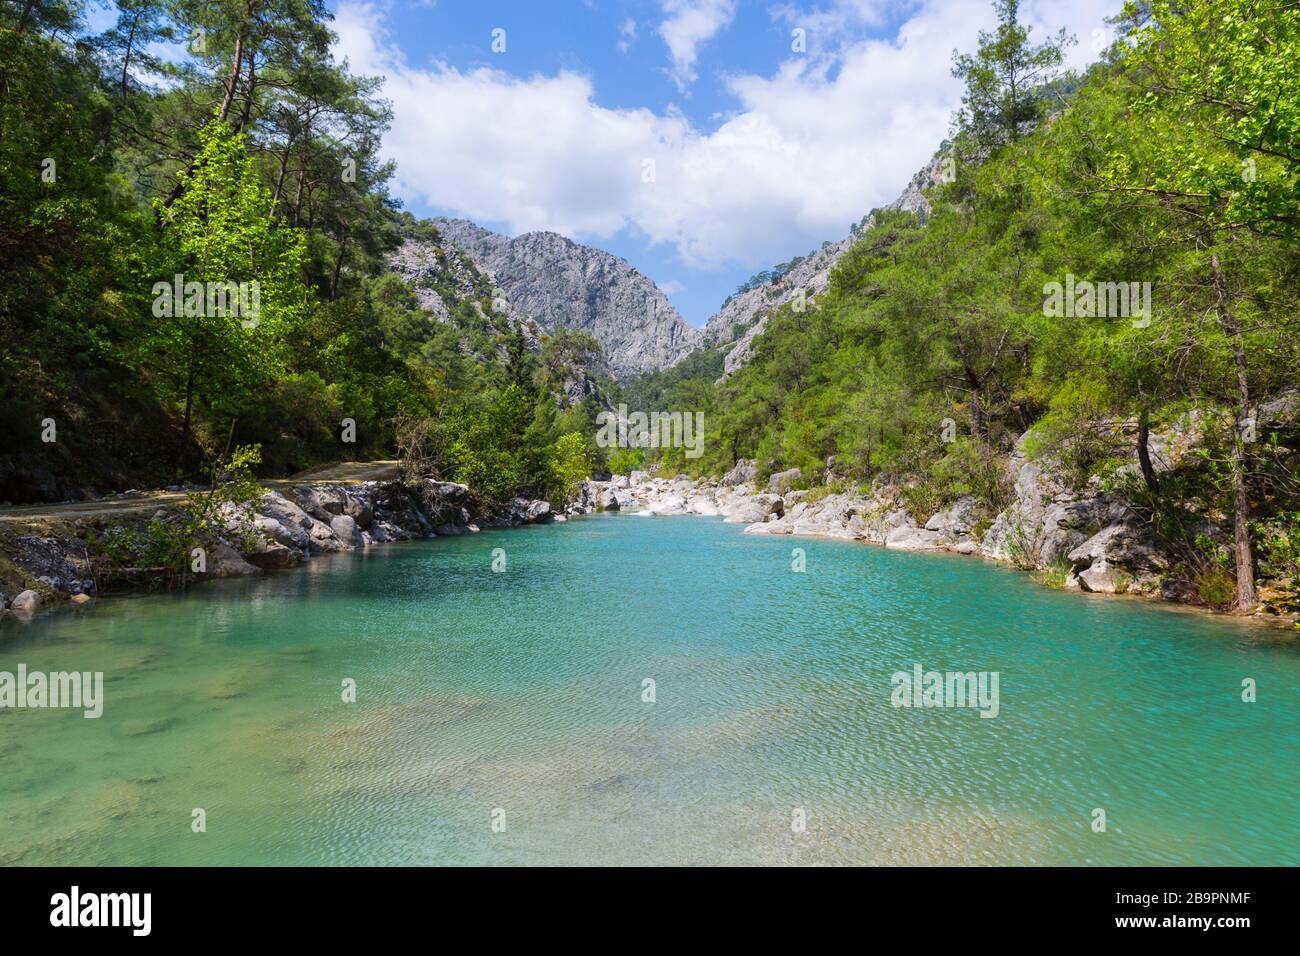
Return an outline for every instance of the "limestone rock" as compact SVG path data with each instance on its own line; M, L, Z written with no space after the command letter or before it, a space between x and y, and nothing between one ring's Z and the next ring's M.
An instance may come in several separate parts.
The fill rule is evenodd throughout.
M756 474L756 461L752 459L742 459L737 461L729 471L720 479L719 484L726 487L732 487L753 482Z
M356 522L351 516L344 514L334 515L329 522L330 529L336 538L348 548L360 547L362 543Z
M247 561L232 547L224 542L218 541L207 549L207 574L219 578L251 575L260 573L260 569Z
M794 481L802 477L802 471L798 468L794 468L776 473L770 476L767 489L770 493L782 494L789 491Z
M20 612L31 612L39 609L41 602L40 594L36 590L28 589L21 592L12 599L11 606L12 610Z

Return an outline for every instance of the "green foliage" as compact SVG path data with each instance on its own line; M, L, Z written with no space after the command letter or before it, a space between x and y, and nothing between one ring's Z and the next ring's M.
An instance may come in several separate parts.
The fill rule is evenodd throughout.
M929 467L932 483L940 500L947 503L964 496L972 496L996 509L1009 500L1005 460L995 454L989 446L969 438L961 438L950 444L947 453Z
M1211 565L1196 571L1193 580L1197 598L1203 603L1212 607L1226 607L1233 602L1236 591L1236 584L1234 576L1229 570L1217 565Z
M977 54L971 55L954 55L953 75L964 81L966 88L957 124L963 134L973 139L978 148L985 151L1015 142L1042 119L1047 104L1045 95L1063 59L1063 49L1070 41L1063 30L1049 42L1036 46L1030 43L1030 29L1019 21L1019 0L994 0L999 24L993 33L980 32Z
M197 478L223 445L259 445L262 471L286 475L333 459L386 457L419 431L423 472L469 480L493 500L557 489L576 466L569 447L562 481L552 471L554 445L567 432L593 433L595 413L587 406L555 409L569 372L600 360L591 337L563 331L547 341L541 362L493 300L493 282L428 224L396 211L386 188L394 168L377 156L391 113L379 96L379 79L355 76L333 59L328 10L320 0L264 0L256 5L138 0L119 4L117 21L96 36L79 20L80 4L55 0L0 5L0 386L0 422L12 436L13 466L0 469L0 499L24 500L32 473L49 468L52 450L72 489L116 488ZM420 307L416 289L386 268L386 257L407 234L426 242L438 261L429 283L448 310L442 321ZM206 42L178 63L159 55L160 46L201 32ZM230 307L228 282L257 293L256 315L238 314ZM43 446L32 424L59 409L59 445ZM203 290L177 308L169 287L176 275ZM356 442L340 440L342 420L355 423Z
M177 513L155 515L140 529L118 524L87 535L87 547L93 555L99 587L106 590L124 582L185 585L195 549L211 549L220 538L235 534L245 550L251 550L266 536L255 526L254 502L265 492L253 475L260 462L260 449L242 446L209 462L209 489L190 494Z
M1189 581L1207 566L1195 539L1199 529L1233 521L1235 485L1244 485L1251 510L1268 514L1295 508L1294 434L1262 434L1248 444L1234 438L1256 404L1292 387L1300 358L1300 257L1290 237L1299 211L1294 124L1300 81L1284 53L1295 59L1298 10L1290 2L1152 3L1150 19L1131 7L1117 23L1131 33L1082 78L1058 75L1064 35L1035 46L1013 2L998 2L999 26L954 65L967 90L947 153L957 177L928 191L929 213L878 212L832 269L829 288L801 313L786 305L770 314L745 367L714 387L704 468L718 475L740 458L757 458L760 477L795 466L816 475L832 455L838 471L860 483L880 477L902 487L906 507L921 520L958 496L973 495L993 514L1007 503L1007 460L1019 450L1080 491L1097 477L1127 500L1178 558ZM1064 317L1044 307L1049 282L1148 282L1150 311ZM1197 447L1175 468L1140 469L1141 451L1158 458L1152 435L1177 440L1190 427ZM1011 559L1028 568L1038 564L1037 544L1023 528L1010 529ZM1268 533L1260 519L1252 527L1263 548Z
M1275 579L1295 595L1300 597L1300 511L1293 510L1281 512L1268 519L1252 522L1252 528L1259 543L1260 560L1265 563Z
M588 441L580 432L571 432L560 437L551 447L548 454L547 462L559 499L566 503L572 500L581 482L590 477L594 463L594 456Z
M1036 581L1044 586L1059 590L1066 588L1066 583L1071 571L1071 566L1069 562L1063 559L1059 559L1050 566L1035 573L1034 577Z
M232 411L261 383L275 379L284 370L287 338L300 324L307 294L298 276L305 261L303 237L298 230L276 225L271 215L273 203L270 192L258 180L243 141L225 122L215 119L200 129L198 154L178 179L179 198L170 206L160 199L154 201L164 225L163 238L175 269L163 273L176 278L156 283L154 315L162 320L142 345L143 354L170 381L184 409L184 426L189 429L194 402ZM215 300L213 288L226 294Z
M644 450L639 448L616 448L607 455L606 466L611 473L625 475L629 474L633 471L644 470L646 464Z

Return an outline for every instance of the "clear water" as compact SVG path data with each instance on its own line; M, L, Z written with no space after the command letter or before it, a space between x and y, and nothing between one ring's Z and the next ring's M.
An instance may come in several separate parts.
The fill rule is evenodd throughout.
M378 548L253 581L220 582L186 595L121 599L0 628L0 669L105 671L106 714L98 721L58 710L0 710L0 864L619 864L664 863L1300 864L1300 650L1287 635L1134 601L1048 591L1015 572L967 558L899 553L847 542L749 537L715 519L597 516L565 524ZM969 710L893 708L890 675L918 663L928 669L1000 672L1000 715L993 720ZM1258 703L1240 701L1244 677L1258 681ZM506 549L507 571L492 573L492 548ZM807 572L790 571L794 547L806 550ZM193 808L206 810L207 832L191 832ZM342 702L343 679L357 681L357 703ZM1107 812L1107 832L1092 832L1093 808ZM656 680L656 703L641 700L645 677ZM806 833L792 832L795 807L806 814Z

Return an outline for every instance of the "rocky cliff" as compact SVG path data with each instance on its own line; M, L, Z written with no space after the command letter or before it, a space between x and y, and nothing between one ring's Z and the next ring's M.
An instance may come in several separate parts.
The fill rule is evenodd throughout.
M532 320L545 332L567 327L588 332L601 344L608 372L619 377L670 367L700 344L700 332L686 324L654 282L619 257L550 232L534 232L511 238L483 228L467 220L439 218L431 221L447 241L462 251L503 290L513 312Z
M735 341L725 358L724 379L746 364L751 354L753 340L764 331L768 314L794 299L802 292L808 301L827 290L832 267L856 241L860 234L873 225L875 215L868 215L844 238L835 242L827 242L801 259L790 269L778 277L733 296L706 324L703 331L703 342L709 345L723 345ZM942 155L937 155L915 175L901 195L883 209L926 213L929 209L924 192L941 181L943 170Z
M507 359L506 335L518 331L527 347L535 353L540 352L542 327L506 295L499 295L492 276L482 268L472 256L453 242L439 229L429 229L426 224L418 231L408 235L402 245L388 256L388 268L401 276L413 290L419 307L438 321L458 327L466 323L492 328L497 335L495 348L484 352L473 344L474 336L462 337L462 351L481 362L494 361L503 362ZM608 399L587 368L572 367L563 387L568 404L578 404L591 397L603 408L611 407Z

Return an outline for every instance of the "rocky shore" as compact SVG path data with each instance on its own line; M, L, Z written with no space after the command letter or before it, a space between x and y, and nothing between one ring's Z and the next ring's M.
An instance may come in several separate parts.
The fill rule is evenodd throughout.
M269 491L242 509L227 506L218 517L222 526L203 545L199 570L190 579L236 577L295 567L321 554L352 551L390 542L471 533L487 528L506 528L564 518L547 501L517 498L489 512L482 510L466 485L425 479L412 484L399 480L346 483L303 484L284 491ZM88 517L65 521L42 521L12 528L0 538L0 612L27 618L39 609L69 602L85 603L107 589L100 586L103 568L96 557L97 545L144 533L150 521L166 521L175 509L163 508L132 520ZM167 568L118 568L128 580L115 583L114 591L149 586Z
M519 497L486 513L466 485L429 479L305 484L263 494L244 509L226 508L220 518L223 525L203 548L203 568L189 579L235 577L295 567L321 554L352 551L387 543L535 524L604 511L619 511L649 517L675 515L719 516L750 534L829 537L915 551L945 551L1009 563L1025 571L1048 572L1060 586L1096 593L1149 595L1183 603L1195 598L1188 584L1172 573L1175 562L1126 502L1091 485L1083 493L1069 489L1019 452L1011 458L1012 501L994 515L973 498L962 498L920 522L906 506L904 488L878 480L870 489L852 488L829 473L830 483L808 489L794 488L805 477L795 468L758 481L755 461L741 461L719 480L660 476L641 472L582 482L574 501L562 510L545 501ZM125 569L139 575L103 588L95 544L144 529L151 517L145 514L132 523L92 517L12 527L0 538L0 613L28 618L38 610L65 603L85 603L106 590L123 591L156 583L158 568ZM1260 614L1287 621L1296 616L1264 588ZM1228 541L1229 529L1206 520L1204 532L1211 540ZM170 511L161 507L151 519L166 519Z
M1091 593L1147 595L1184 603L1194 598L1188 584L1170 573L1176 563L1126 502L1093 484L1084 492L1071 491L1020 452L1010 460L1013 501L994 515L973 498L962 498L920 522L905 506L903 488L879 481L869 490L829 492L826 486L800 491L791 487L803 477L797 469L774 474L764 483L757 483L755 461L741 461L720 480L660 477L641 472L588 483L581 501L592 510L619 510L646 516L711 515L745 525L745 534L811 536L845 539L910 551L944 551L1009 563L1022 570L1049 573L1058 585ZM1287 621L1296 617L1280 602L1270 604L1270 590L1262 587L1260 615ZM1203 529L1208 538L1227 543L1230 528L1206 521Z

